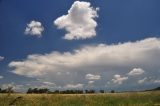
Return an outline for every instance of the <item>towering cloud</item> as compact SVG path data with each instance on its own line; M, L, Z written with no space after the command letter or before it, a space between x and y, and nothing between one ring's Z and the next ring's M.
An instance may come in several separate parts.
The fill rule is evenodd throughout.
M72 5L70 9L68 10L68 14L64 15L63 15L55 20L54 23L59 29L64 29L68 32L67 33L64 37L64 39L70 40L75 39L84 39L91 38L97 35L95 29L97 25L97 22L94 20L97 16L98 18L97 12L98 8L93 8L89 2L77 1L75 1Z
M43 30L44 32L44 28L41 23L42 22L34 21L35 20L31 21L28 25L27 23L27 26L25 30L25 34L28 34L34 36L41 37L42 35Z

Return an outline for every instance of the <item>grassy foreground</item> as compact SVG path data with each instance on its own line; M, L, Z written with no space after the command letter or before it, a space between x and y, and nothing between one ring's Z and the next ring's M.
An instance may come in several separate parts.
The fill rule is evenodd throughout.
M118 93L110 94L112 93L100 94L59 94L12 94L9 96L6 94L0 94L0 106L9 106L9 104L12 104L12 106L160 106L160 91L154 91L152 92L148 92L130 93ZM17 98L18 97L20 98ZM18 99L15 99L16 98Z

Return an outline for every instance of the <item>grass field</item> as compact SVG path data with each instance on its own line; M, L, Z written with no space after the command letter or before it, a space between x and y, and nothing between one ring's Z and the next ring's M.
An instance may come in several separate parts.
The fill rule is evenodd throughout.
M154 91L152 92L127 93L118 93L110 94L112 93L100 94L12 94L9 96L6 94L0 94L0 106L11 106L8 104L12 104L12 106L160 106L160 91ZM17 98L18 97L20 98Z

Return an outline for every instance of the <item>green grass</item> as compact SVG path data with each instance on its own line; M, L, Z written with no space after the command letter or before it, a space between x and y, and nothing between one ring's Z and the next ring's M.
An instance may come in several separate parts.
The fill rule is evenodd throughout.
M9 96L6 94L0 94L0 106L9 106L9 104L15 100L15 98L19 97L23 97L19 99L14 103L14 106L160 106L160 91L155 91L153 92L148 92L130 93L115 93L113 94L109 93L103 94L72 94L12 94Z

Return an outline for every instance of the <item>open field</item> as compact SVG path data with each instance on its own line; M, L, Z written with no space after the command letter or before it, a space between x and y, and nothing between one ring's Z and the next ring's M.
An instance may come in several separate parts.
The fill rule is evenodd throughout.
M9 106L9 104L12 104L12 106L160 106L160 91L154 91L150 92L139 92L127 93L116 93L110 94L112 93L100 94L12 94L9 96L6 94L0 94L0 106ZM17 98L18 97L20 98Z

